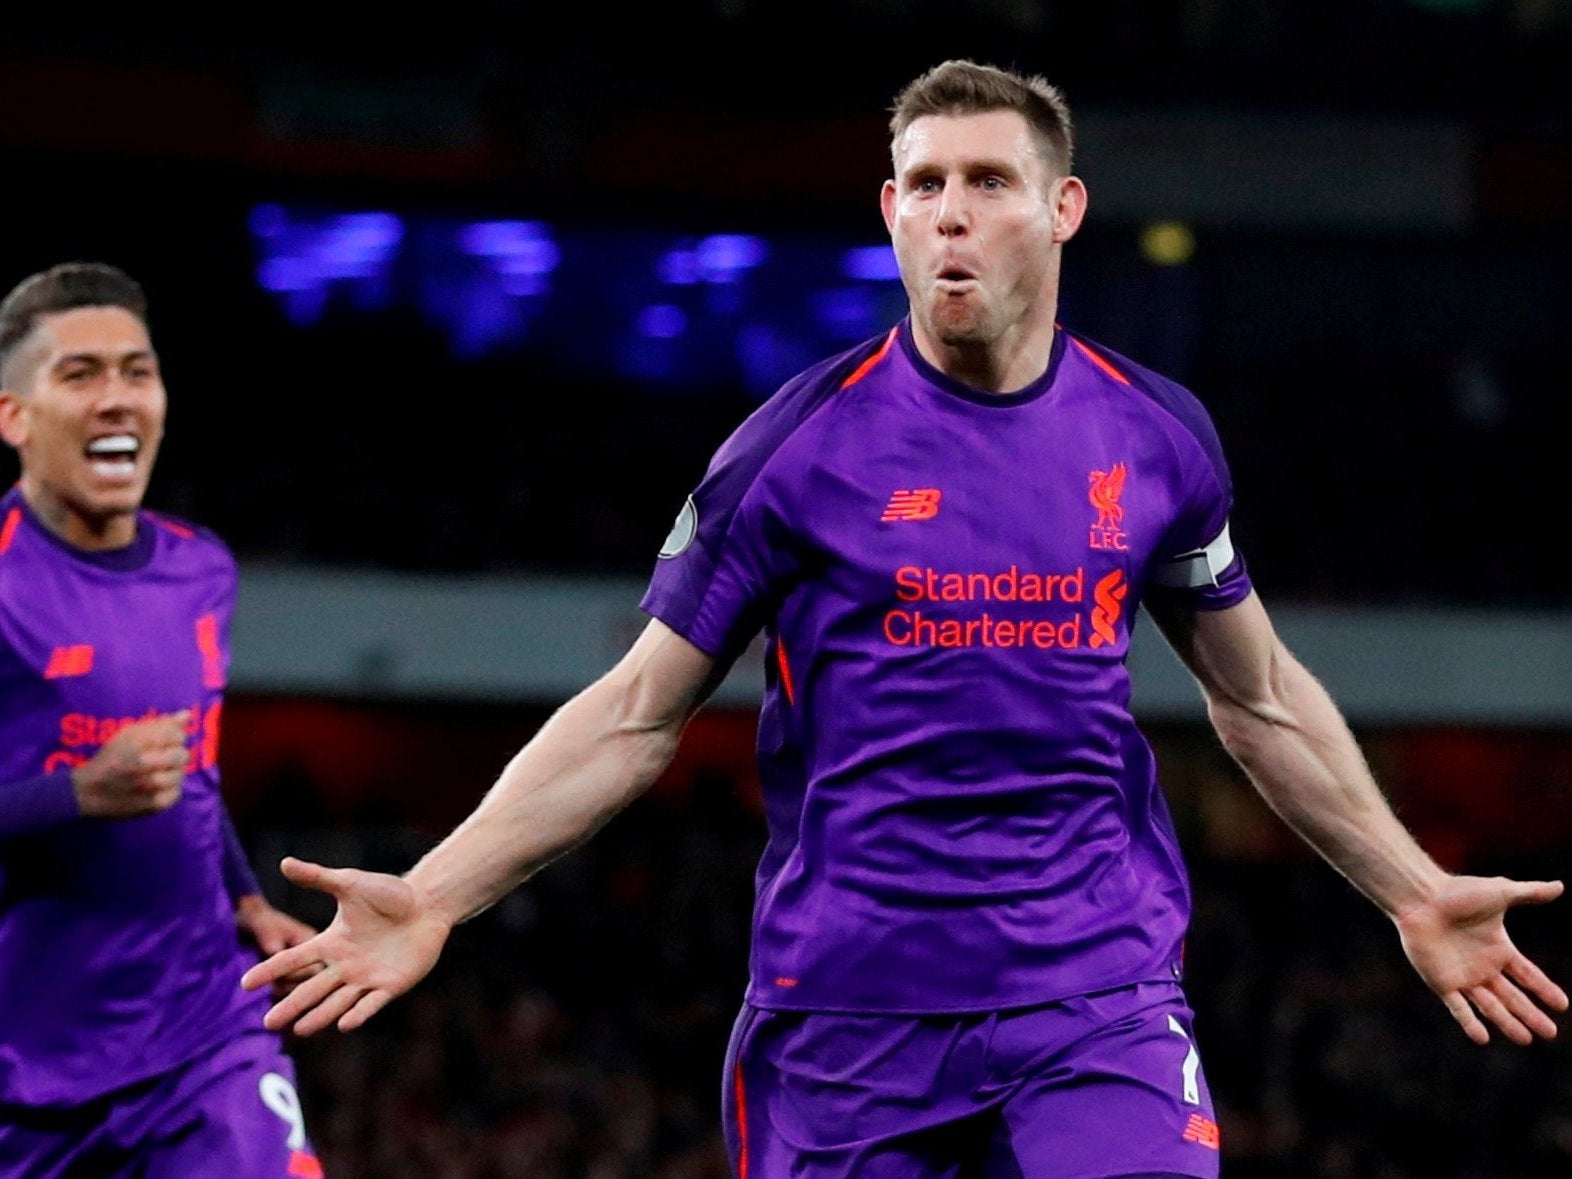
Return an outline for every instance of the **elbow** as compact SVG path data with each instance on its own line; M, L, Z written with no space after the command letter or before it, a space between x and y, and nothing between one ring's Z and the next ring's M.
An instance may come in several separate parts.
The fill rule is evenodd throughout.
M643 788L651 784L665 769L675 755L687 717L679 711L659 706L637 676L609 678L600 684L604 693L604 725L611 745L619 749L624 762L633 772L634 780Z

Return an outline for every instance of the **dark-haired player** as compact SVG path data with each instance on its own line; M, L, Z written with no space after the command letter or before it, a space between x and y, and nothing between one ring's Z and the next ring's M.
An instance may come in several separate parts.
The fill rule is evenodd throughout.
M164 429L167 401L140 285L118 269L97 263L67 263L27 278L0 303L0 437L18 453L21 479L0 500L0 1175L42 1179L121 1176L148 1179L310 1179L323 1173L306 1134L290 1058L263 1022L266 999L238 985L248 964L310 936L312 930L265 903L236 837L219 791L218 747L237 571L230 551L211 531L141 509Z

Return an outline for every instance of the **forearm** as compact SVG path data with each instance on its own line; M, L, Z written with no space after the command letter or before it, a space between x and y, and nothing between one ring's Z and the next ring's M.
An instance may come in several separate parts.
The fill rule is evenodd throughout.
M1347 725L1326 691L1303 666L1279 647L1267 697L1247 704L1219 696L1209 700L1209 711L1223 745L1241 765L1264 798L1283 820L1384 911L1393 916L1436 893L1445 874L1399 821L1373 777Z
M34 834L77 820L81 815L69 770L61 770L37 777L0 785L0 840Z
M405 875L429 910L454 925L479 913L554 859L583 842L655 781L674 755L682 720L663 717L660 723L635 723L629 718L624 695L607 681L599 682L565 704L507 766L474 812Z

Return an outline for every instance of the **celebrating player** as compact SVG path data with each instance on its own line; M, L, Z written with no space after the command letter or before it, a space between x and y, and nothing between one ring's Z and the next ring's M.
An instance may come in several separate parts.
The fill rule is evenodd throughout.
M262 1026L267 999L238 985L246 966L309 937L314 931L265 902L231 824L219 790L218 748L237 570L227 546L206 529L140 509L165 428L166 396L140 285L117 268L70 262L24 279L0 304L0 435L19 455L21 479L0 501L0 1175L34 1178L135 1175L163 1179L310 1179L323 1173L307 1137L290 1060L279 1037Z
M1209 415L1189 391L1061 325L1056 318L1062 253L1087 212L1087 189L1072 171L1072 123L1061 93L1043 79L953 60L920 75L897 97L891 124L893 170L880 199L908 296L909 314L884 334L801 373L751 415L721 448L677 519L643 599L649 626L610 673L565 704L515 757L471 816L402 877L286 860L288 877L336 896L339 913L325 932L248 972L247 986L321 967L269 1012L271 1027L354 1029L430 971L452 929L590 835L663 771L694 709L761 628L767 636L766 691L757 741L770 839L758 867L750 979L725 1066L725 1127L738 1176L1069 1179L1217 1175L1220 1138L1182 979L1190 890L1149 747L1132 720L1126 654L1143 604L1196 677L1218 735L1278 813L1391 918L1409 959L1473 1041L1485 1042L1489 1023L1517 1043L1553 1036L1568 997L1508 941L1503 918L1510 905L1554 899L1562 885L1448 875L1394 818L1334 702L1277 638L1230 535L1231 478Z

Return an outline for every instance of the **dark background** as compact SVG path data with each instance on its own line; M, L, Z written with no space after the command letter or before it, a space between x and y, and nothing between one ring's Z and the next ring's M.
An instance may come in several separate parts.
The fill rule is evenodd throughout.
M538 219L566 229L879 237L887 106L900 84L946 56L969 56L1046 73L1084 115L1191 128L1230 164L1212 183L1235 184L1253 161L1227 155L1238 127L1443 125L1465 146L1457 217L1363 223L1306 215L1285 189L1281 216L1194 218L1189 262L1162 267L1141 250L1141 231L1172 210L1098 204L1065 258L1068 325L1190 384L1212 410L1236 475L1235 534L1268 601L1374 609L1445 604L1561 617L1569 517L1562 410L1572 338L1572 7L1563 0L1279 1L760 4L736 0L619 9L460 0L408 13L291 2L204 20L152 12L9 12L0 46L1 282L71 257L120 263L148 286L173 409L151 503L217 527L247 564L413 573L644 575L678 504L756 395L734 378L674 391L612 378L538 342L467 360L406 301L369 312L338 303L303 328L259 284L250 220L256 205L390 210L407 217ZM705 1177L723 1175L717 1128L721 1052L742 984L753 866L762 842L746 710L705 715L662 783L591 842L457 933L437 973L362 1032L297 1044L307 1115L332 1177ZM1572 1074L1561 1046L1470 1048L1408 970L1388 925L1337 876L1284 835L1198 725L1151 726L1196 880L1190 992L1223 1126L1225 1175L1502 1179L1572 1174ZM256 693L230 700L225 768L237 820L276 901L321 922L320 900L287 890L271 867L284 852L401 871L463 815L556 700L472 704ZM1379 776L1429 849L1452 868L1559 878L1568 868L1572 742L1559 727L1463 729L1440 724L1361 730ZM1517 937L1563 984L1572 981L1568 919L1554 907L1513 917Z

